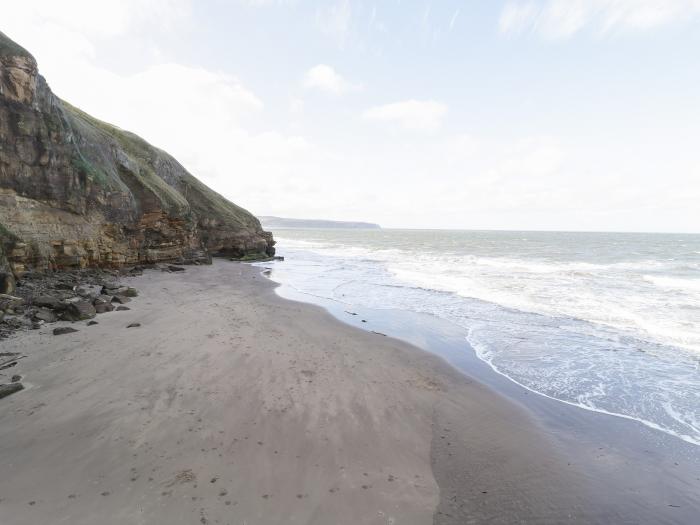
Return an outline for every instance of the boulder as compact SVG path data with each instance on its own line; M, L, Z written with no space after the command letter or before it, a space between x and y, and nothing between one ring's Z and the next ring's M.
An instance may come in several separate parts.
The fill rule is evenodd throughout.
M116 309L116 311L126 311L130 310L130 308L125 306L118 306Z
M15 279L13 274L9 272L0 272L0 294L11 294L15 293L16 289L16 284Z
M123 304L130 302L132 300L128 297L123 295L114 295L111 300L111 301L116 303Z
M46 308L41 308L34 313L34 319L40 321L48 323L52 323L57 321L57 314L53 310Z
M104 295L124 295L129 288L125 286L113 285L106 285L102 287L101 293Z
M66 306L60 298L54 296L44 295L35 297L31 302L36 306L48 308L60 311L65 310Z
M136 297L138 296L138 292L135 288L131 287L129 287L124 291L123 295L124 295L127 297Z
M0 311L6 311L10 310L14 311L14 309L20 307L24 305L24 299L10 295L6 294L0 294Z
M140 327L141 325L140 323L136 322L132 323L131 322L128 326L127 324L127 328Z
M62 317L65 320L74 321L85 320L94 318L96 314L96 310L90 301L80 300L78 301L69 303L65 311L63 312Z
M114 310L114 306L111 302L111 297L100 296L93 301L93 305L95 309L96 313L101 314L101 313L110 312Z
M0 385L0 398L3 398L20 391L24 389L23 385L18 382L14 382L16 383L4 384Z
M185 271L185 268L178 266L172 265L168 265L167 268L170 272L181 272Z

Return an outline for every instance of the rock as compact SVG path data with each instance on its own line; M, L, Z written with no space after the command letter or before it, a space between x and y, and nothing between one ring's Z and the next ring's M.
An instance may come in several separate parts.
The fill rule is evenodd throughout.
M62 318L65 320L74 321L85 320L94 318L96 314L96 310L90 301L82 300L69 303L66 309L62 314Z
M0 385L0 398L3 398L20 391L24 389L24 387L20 382L14 382L16 383L4 384Z
M100 298L97 298L93 303L96 313L99 314L113 311L115 307L111 302Z
M66 308L66 304L62 302L62 300L54 296L43 295L36 297L31 302L36 306L48 308L55 310L61 311Z
M6 294L0 294L0 311L6 312L11 310L12 311L21 306L24 305L24 300L23 298L10 295Z
M95 312L99 314L103 314L114 310L114 306L112 303L108 303L98 302L100 303L96 303L93 305L95 308Z
M11 295L15 293L16 287L16 282L13 274L9 272L0 272L0 294L4 294Z
M87 299L93 300L100 295L100 288L93 286L89 286L85 287L81 287L76 290L76 293L81 297Z
M111 301L116 303L123 304L130 302L132 300L128 297L123 295L116 295L112 297Z
M127 297L136 297L138 296L138 292L135 288L131 287L129 287L125 290L124 295Z
M185 268L178 266L172 265L168 265L167 268L170 272L180 272L185 271Z
M20 381L21 381L22 377L21 375L17 375L17 374L12 376L11 381L12 383L16 383Z
M52 310L45 308L41 308L34 313L34 319L48 323L52 323L57 321L57 317L56 313Z
M128 326L127 324L127 328L140 327L141 325L140 323L136 322L132 323L131 322Z
M116 309L116 311L126 311L130 310L130 308L125 306L118 306Z
M78 332L79 331L71 327L58 327L53 330L53 335L62 335L70 333Z
M91 320L87 322L87 326L93 326L99 324L98 322L94 320Z
M109 296L118 295L125 295L128 287L116 285L117 286L108 285L110 286L106 285L102 287L101 293L104 295L111 295Z

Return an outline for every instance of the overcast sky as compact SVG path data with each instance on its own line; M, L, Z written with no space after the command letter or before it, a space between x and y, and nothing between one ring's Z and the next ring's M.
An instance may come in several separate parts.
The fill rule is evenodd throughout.
M464 1L146 0L95 1L89 0L0 0L0 29L32 52L54 92L89 113L136 133L169 152L208 185L256 214L378 222L387 227L647 231L700 231L700 0L496 0Z

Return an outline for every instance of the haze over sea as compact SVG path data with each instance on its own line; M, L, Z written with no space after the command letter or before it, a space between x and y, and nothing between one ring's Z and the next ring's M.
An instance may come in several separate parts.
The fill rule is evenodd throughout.
M278 252L287 259L274 265L273 278L303 293L369 308L406 310L434 315L465 328L465 352L472 350L498 372L535 392L588 409L630 418L700 446L700 235L672 234L405 230L277 230Z

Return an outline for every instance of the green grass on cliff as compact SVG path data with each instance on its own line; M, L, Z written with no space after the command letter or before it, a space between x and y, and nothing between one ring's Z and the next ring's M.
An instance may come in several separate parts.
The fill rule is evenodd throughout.
M96 134L108 142L116 141L123 151L133 163L135 169L130 170L133 174L144 187L157 197L165 211L181 214L190 208L185 198L156 174L153 168L156 149L137 136L93 117L81 110L64 101L61 101L66 111L73 118L73 123L79 127L79 131L84 137ZM117 178L118 169L102 169L81 156L78 162L89 174L104 175L98 182L108 180L107 172L113 172Z
M18 56L30 58L34 58L28 51L5 35L4 33L0 32L0 57L11 56Z
M223 197L190 174L169 154L155 147L136 135L93 117L68 103L63 102L65 108L74 119L106 138L116 141L129 158L139 166L138 173L134 173L143 185L158 197L166 210L183 209L191 209L198 217L215 219L224 227L261 229L260 223L252 214ZM178 173L176 180L168 181L177 187L175 188L157 174L154 167L160 163L173 167ZM90 169L97 169L93 164Z

